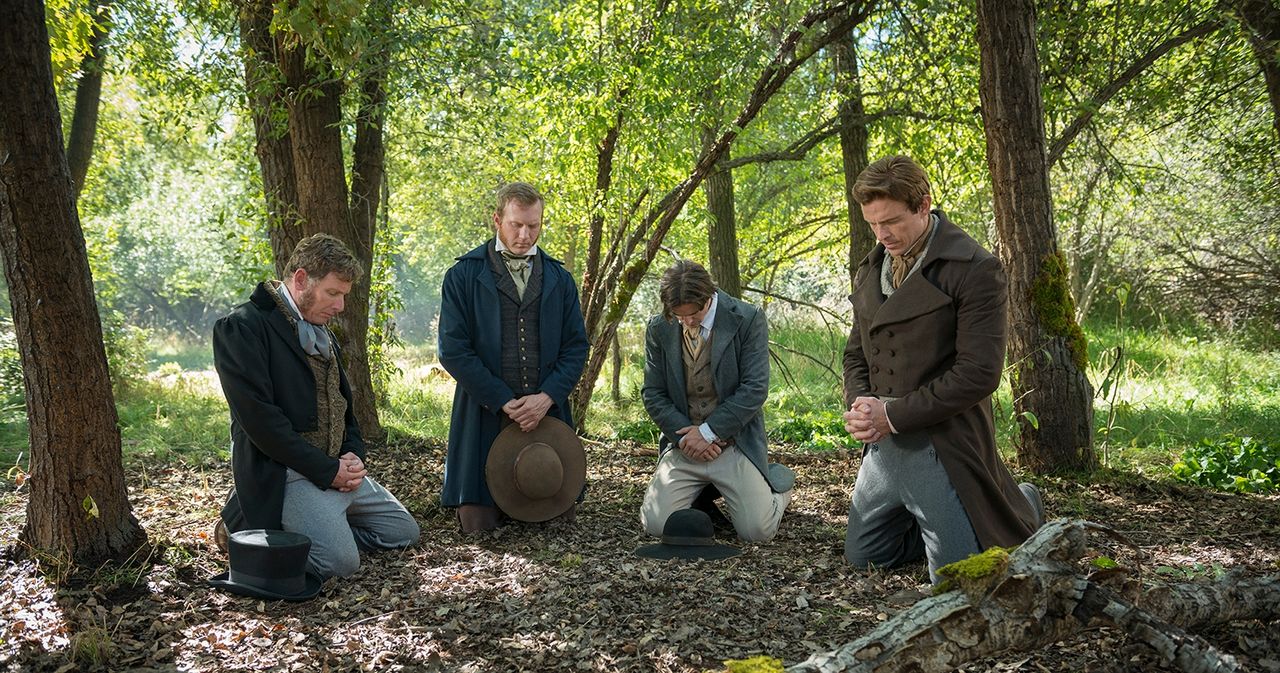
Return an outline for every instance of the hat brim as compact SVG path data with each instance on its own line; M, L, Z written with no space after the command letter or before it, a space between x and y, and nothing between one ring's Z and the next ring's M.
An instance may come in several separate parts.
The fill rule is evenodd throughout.
M486 483L496 505L511 519L528 522L543 522L563 514L576 502L585 482L586 470L586 456L581 440L572 428L557 418L545 416L534 430L525 433L514 422L499 433L490 448L485 467ZM547 498L531 499L520 491L516 484L514 467L516 459L522 449L536 442L546 444L556 451L563 468L563 479L560 490Z
M310 600L319 594L322 584L322 580L311 573L306 573L305 578L306 585L302 592L292 595L280 594L255 586L247 585L235 582L229 578L230 572L226 571L207 580L208 585L239 595L270 600L303 601Z
M739 555L742 551L735 547L720 544L706 545L674 545L662 543L640 546L634 551L635 555L642 557L663 560L677 559L690 560L719 560Z

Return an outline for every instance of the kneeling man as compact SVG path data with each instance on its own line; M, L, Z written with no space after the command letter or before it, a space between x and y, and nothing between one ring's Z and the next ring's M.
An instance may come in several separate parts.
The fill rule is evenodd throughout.
M795 476L782 464L768 465L762 407L768 394L769 376L768 326L763 311L717 290L709 273L698 263L682 260L667 270L661 278L659 292L664 314L651 319L646 330L646 356L642 394L645 408L661 432L659 462L642 504L641 521L648 535L659 536L670 513L690 507L706 487L713 486L723 496L735 531L745 541L761 542L773 539L790 498Z
M222 521L230 532L246 529L278 529L305 534L311 541L308 570L319 577L348 576L359 568L359 550L404 548L418 540L419 525L396 498L367 474L364 464L365 448L351 406L351 393L333 333L325 325L344 308L345 297L363 269L340 239L321 233L301 240L288 261L284 280L259 283L249 300L215 323L213 334L214 363L231 413L232 465L235 489L222 512Z

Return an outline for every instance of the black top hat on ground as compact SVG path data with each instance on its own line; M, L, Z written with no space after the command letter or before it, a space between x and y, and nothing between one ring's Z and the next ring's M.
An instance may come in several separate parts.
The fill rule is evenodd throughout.
M637 556L664 560L673 558L714 560L728 558L740 554L740 549L715 542L713 524L707 513L696 509L684 509L673 512L664 523L661 543L641 546L634 551Z
M321 589L321 580L306 571L311 542L308 537L299 533L264 529L251 529L232 533L228 540L229 571L210 578L208 582L211 586L241 595L272 600L304 601L315 597Z

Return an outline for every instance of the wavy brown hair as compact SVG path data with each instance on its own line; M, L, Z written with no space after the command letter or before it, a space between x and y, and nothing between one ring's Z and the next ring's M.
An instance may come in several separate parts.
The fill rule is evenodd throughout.
M684 304L694 304L702 307L716 292L716 286L707 270L700 264L687 260L681 260L666 270L661 277L659 284L659 296L663 306L663 317L669 320L674 318L673 309Z

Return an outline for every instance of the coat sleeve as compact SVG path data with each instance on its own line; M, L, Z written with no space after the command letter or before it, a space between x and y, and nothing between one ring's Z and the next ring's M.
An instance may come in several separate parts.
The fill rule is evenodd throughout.
M281 407L275 403L276 392L270 374L271 369L267 354L269 347L265 323L231 315L221 319L214 325L213 336L214 363L233 418L246 434L253 446L272 459L298 472L320 488L329 488L338 471L339 462L311 444L297 432Z
M567 409L569 396L581 377L589 348L577 287L569 273L562 271L564 278L561 300L561 341L559 353L552 371L542 383L541 391L549 395L557 406L562 409Z
M887 412L895 428L901 433L921 430L968 410L990 396L998 388L1005 358L1007 319L1007 286L1005 276L997 258L987 256L973 263L970 271L961 281L955 294L956 313L955 358L950 368L931 381L887 405Z
M666 374L668 370L666 359L668 354L658 341L657 336L659 318L654 318L646 328L645 339L645 361L642 391L642 398L646 411L663 434L672 445L678 445L680 438L676 431L692 424L686 410L679 409L672 399L668 388L669 384Z
M438 333L438 356L441 364L472 399L491 413L498 414L506 403L515 398L511 388L484 365L476 349L474 294L471 279L458 264L446 271L442 289L442 301Z
M763 311L751 307L735 336L740 341L737 350L739 379L733 392L720 400L706 422L719 438L734 438L761 410L767 398L770 374L770 362L767 319Z
M843 354L843 376L844 410L850 409L856 397L868 395L870 390L869 368L862 345L861 332L858 322L858 318L855 311L854 320Z

